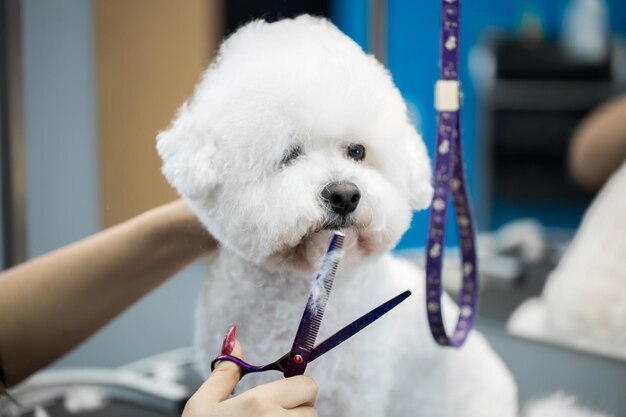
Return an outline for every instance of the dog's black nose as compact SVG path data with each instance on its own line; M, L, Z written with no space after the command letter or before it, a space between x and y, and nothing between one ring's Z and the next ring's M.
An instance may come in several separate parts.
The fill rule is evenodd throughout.
M361 195L359 189L355 184L348 182L342 182L340 183L330 183L326 185L322 191L321 196L322 198L334 213L341 215L346 215L353 212L358 205Z

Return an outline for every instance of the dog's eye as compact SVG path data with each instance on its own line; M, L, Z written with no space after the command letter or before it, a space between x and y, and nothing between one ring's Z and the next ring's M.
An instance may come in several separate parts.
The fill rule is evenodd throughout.
M285 153L281 161L281 166L283 166L288 164L302 154L302 150L299 146L295 146L288 149Z
M366 154L364 145L358 144L350 144L347 148L347 156L352 159L356 161L360 161L364 159Z

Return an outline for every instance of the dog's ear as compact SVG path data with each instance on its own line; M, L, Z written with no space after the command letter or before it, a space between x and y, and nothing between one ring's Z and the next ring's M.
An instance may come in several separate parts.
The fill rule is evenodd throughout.
M427 208L431 203L433 192L430 161L426 147L422 139L413 126L407 126L405 137L405 141L407 148L408 161L409 165L408 170L410 176L408 180L409 188L409 195L411 207L415 210L421 210Z
M187 104L186 104L181 107L176 118L167 130L160 132L157 136L157 150L163 162L162 172L173 187L183 196L194 199L203 197L217 184L217 177L215 163L216 146L212 130L207 126L201 126Z

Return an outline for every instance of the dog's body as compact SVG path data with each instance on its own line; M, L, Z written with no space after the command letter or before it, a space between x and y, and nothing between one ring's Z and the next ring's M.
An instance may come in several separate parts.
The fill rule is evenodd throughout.
M430 165L423 142L409 121L406 106L387 71L327 21L306 16L270 24L258 21L245 26L223 43L215 64L208 70L191 101L184 105L170 128L158 136L158 150L164 161L163 171L221 245L211 264L197 319L197 347L203 369L218 352L222 336L231 323L238 324L238 336L246 349L246 360L260 364L274 360L289 349L306 300L313 275L328 244L331 229L340 229L346 234L345 255L341 263L318 341L408 287L414 295L383 319L310 365L307 371L321 387L317 407L321 415L342 417L381 416L515 416L517 412L516 388L510 374L479 333L473 332L465 346L458 350L437 347L428 332L424 302L422 270L388 254L409 226L413 210L426 208L432 196ZM242 388L277 375L245 376ZM456 307L447 299L446 312L453 321Z
M316 408L321 416L403 416L475 416L517 416L516 387L507 370L479 333L474 332L463 349L444 349L435 345L429 332L424 307L423 272L411 262L386 254L355 267L340 267L324 318L319 340L335 332L352 320L407 288L412 289L413 295L396 309L364 331L309 365L306 373L319 383L319 397ZM271 273L243 260L231 251L222 249L212 263L203 294L197 319L197 344L200 362L207 370L208 360L219 353L220 341L231 322L238 325L238 337L244 346L246 359L251 363L263 364L275 359L289 350L308 294L311 276L294 273ZM245 376L238 389L245 389L272 379L283 378L278 372ZM446 310L452 317L456 312L456 307L447 299Z

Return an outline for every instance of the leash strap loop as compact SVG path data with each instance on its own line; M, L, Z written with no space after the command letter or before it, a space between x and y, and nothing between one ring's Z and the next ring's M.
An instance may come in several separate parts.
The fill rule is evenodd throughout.
M426 257L426 306L430 330L436 342L443 346L460 347L465 341L474 324L478 301L478 279L474 221L471 210L462 154L460 120L461 94L459 80L459 0L441 0L440 79L435 86L435 107L438 113L437 118L434 194L430 213ZM450 337L446 331L442 311L442 271L445 240L445 230L450 194L454 205L461 252L462 284L458 302L459 306L459 316L454 331Z

